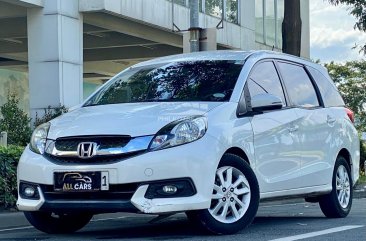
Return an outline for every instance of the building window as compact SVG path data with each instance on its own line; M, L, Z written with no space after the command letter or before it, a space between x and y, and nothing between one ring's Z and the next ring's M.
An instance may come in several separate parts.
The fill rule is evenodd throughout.
M238 24L239 22L239 0L200 0L200 11L209 15L220 18L224 17L225 20L232 23ZM222 9L225 9L225 13L223 17L222 15Z
M255 0L255 7L256 29L256 41L271 46L278 48L282 48L282 24L284 16L284 0Z
M177 4L183 6L188 6L188 0L169 0L171 1L175 4Z
M230 22L238 24L239 23L238 19L239 5L239 0L226 0L226 16L225 16L227 21Z
M224 19L227 21L232 23L239 24L239 4L240 0L198 0L199 2L199 11L206 14L219 18L222 18L222 9L225 9ZM188 7L189 7L189 0L169 0L174 2L173 3Z

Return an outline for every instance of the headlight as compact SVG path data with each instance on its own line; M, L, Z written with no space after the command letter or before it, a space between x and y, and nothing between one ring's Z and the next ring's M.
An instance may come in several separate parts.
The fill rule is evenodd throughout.
M206 132L207 128L207 121L206 117L198 116L194 117L191 117L178 120L171 123L166 126L159 131L155 136L151 142L149 148L153 150L162 149L184 144L197 140L204 136Z
M46 140L50 126L50 123L46 123L37 127L34 131L31 138L30 145L30 149L34 152L38 153L39 154L43 154L45 149L46 141Z

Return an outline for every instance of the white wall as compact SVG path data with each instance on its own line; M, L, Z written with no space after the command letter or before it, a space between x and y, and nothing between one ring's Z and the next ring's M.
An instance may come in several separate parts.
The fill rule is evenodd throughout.
M36 112L48 106L55 107L62 105L69 107L76 105L82 101L83 59L83 23L82 16L79 12L77 2L73 1L55 0L44 0L44 8L29 8L27 16L28 32L28 54L29 76L30 108L31 117L34 117Z

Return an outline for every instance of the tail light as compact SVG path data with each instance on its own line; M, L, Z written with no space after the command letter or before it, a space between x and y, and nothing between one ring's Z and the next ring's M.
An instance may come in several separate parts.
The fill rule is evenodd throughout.
M353 124L354 122L354 118L355 120L354 113L351 109L347 108L345 108L346 113L349 118L350 119Z

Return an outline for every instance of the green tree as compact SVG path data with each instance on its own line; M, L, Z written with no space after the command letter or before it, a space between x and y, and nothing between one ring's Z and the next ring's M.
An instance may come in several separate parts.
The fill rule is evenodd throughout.
M23 110L19 108L19 99L13 94L8 94L7 101L4 105L0 107L0 110L2 117L0 120L0 131L6 131L8 134L8 144L11 145L26 146L30 139L31 133L30 123L30 119L27 114Z
M68 112L68 109L64 106L60 104L58 107L53 108L50 106L44 109L44 114L40 116L39 117L38 112L36 112L36 116L34 122L34 128L35 128L44 123L46 123L55 118L63 114Z
M348 6L349 8L350 14L356 18L356 22L354 26L355 29L366 32L366 1L364 0L328 0L331 4L336 5L342 4ZM365 43L362 47L361 45L361 51L363 51L365 55L366 53L366 45Z
M362 61L351 61L344 64L340 64L332 62L328 64L325 64L325 66L328 70L330 75L336 84L347 106L354 111L355 115L357 129L361 132L366 132L366 112L364 108L366 101L366 61L364 60Z

